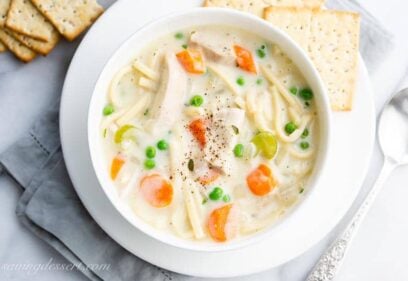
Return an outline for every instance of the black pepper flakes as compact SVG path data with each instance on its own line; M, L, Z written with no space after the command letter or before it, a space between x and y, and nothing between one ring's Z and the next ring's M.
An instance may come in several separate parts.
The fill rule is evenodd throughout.
M193 159L189 159L188 165L188 169L192 172L194 171L194 163Z

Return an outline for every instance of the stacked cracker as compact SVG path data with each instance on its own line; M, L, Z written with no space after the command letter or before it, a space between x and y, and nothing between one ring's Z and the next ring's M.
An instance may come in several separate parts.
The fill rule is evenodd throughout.
M34 59L38 54L43 55L49 54L59 42L61 35L71 42L96 20L103 11L103 8L94 0L0 0L0 52L8 50L25 63Z
M360 16L352 12L328 10L321 9L325 0L206 0L204 6L212 6L232 8L251 13L263 18L289 34L308 54L326 85L333 110L338 111L347 111L352 109L353 100L356 84L358 61L360 22Z

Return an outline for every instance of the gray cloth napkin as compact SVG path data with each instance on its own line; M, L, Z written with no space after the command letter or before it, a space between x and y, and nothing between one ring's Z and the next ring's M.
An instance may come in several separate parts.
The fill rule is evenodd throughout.
M129 253L108 236L93 220L84 208L74 190L65 167L60 146L58 122L58 103L52 105L53 110L49 111L39 120L35 124L29 132L8 149L0 155L1 169L18 182L24 190L16 211L18 217L25 226L58 251L88 277L92 280L116 280L120 281L141 280L192 280L193 278L169 272L147 263ZM331 0L328 5L331 8L337 8L358 11L362 16L362 25L361 52L370 72L374 72L392 46L392 37L377 21L355 2L351 1ZM103 264L110 267L100 268L94 266ZM6 83L0 74L0 83Z

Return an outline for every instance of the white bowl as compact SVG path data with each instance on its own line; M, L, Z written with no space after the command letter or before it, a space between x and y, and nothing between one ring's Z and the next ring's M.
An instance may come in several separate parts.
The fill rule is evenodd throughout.
M252 15L228 9L214 8L197 8L184 12L170 15L148 24L133 34L112 56L104 68L95 86L90 105L88 116L88 140L93 166L99 182L107 197L120 214L136 228L148 235L164 243L177 247L189 250L212 252L231 250L243 247L256 242L274 231L281 231L282 227L277 227L276 223L258 234L224 243L188 241L177 237L171 234L162 232L145 222L136 215L127 204L123 203L119 198L114 185L110 178L102 149L102 145L99 128L102 117L101 113L106 101L106 97L110 83L113 77L121 68L129 63L140 50L153 40L161 36L174 33L180 30L195 26L212 25L221 25L241 28L258 35L273 43L277 44L298 67L314 93L317 107L320 129L319 148L314 171L309 181L309 191L302 200L315 200L317 205L319 199L317 195L323 186L319 185L320 176L325 173L326 161L328 157L330 145L330 135L331 113L326 90L318 73L310 60L300 47L287 35L268 23ZM277 223L282 225L297 216L291 216L296 212L302 212L302 201Z

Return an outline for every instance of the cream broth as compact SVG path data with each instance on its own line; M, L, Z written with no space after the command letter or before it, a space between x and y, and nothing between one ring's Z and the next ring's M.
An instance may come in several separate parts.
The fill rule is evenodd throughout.
M101 125L101 134L106 162L106 168L124 204L129 204L136 216L159 229L187 239L223 242L256 233L271 225L291 208L307 190L307 183L314 166L315 154L318 147L318 125L313 94L297 68L277 46L256 35L232 27L206 26L180 31L155 40L142 49L112 80L105 107L102 111L104 116Z

